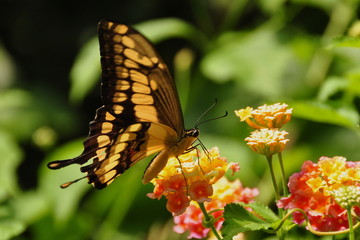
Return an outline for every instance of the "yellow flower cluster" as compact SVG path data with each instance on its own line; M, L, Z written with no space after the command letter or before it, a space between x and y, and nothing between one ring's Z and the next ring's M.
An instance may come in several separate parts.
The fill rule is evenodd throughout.
M159 173L158 178L154 179L151 181L155 186L153 193L147 194L151 198L161 198L161 196L165 196L168 200L166 208L176 216L184 212L189 205L191 200L201 203L211 201L211 197L213 194L213 189L212 185L217 182L220 178L224 176L225 172L230 168L234 172L239 170L238 164L234 163L228 163L225 158L220 156L219 149L215 147L205 152L201 152L196 149L192 151L179 156L178 158L170 158L164 169Z
M356 166L352 167L347 166L351 163L347 162L345 157L337 156L332 158L326 157L321 157L318 163L319 170L323 175L318 177L309 179L306 183L314 192L320 191L326 196L332 195L334 190L336 190L345 185L353 185L356 183L360 183L360 163Z
M272 105L266 105L261 106L254 110L253 108L249 107L235 111L235 114L240 117L240 121L245 121L250 127L254 129L271 128L280 128L290 120L292 113L292 109L287 109L288 105L286 104L276 103Z
M287 109L288 105L285 104L276 103L272 105L266 105L261 106L256 109L249 107L235 111L235 113L240 119L240 121L244 121L252 128L256 130L252 132L250 136L244 140L248 142L247 144L254 152L268 156L281 152L284 148L289 139L284 138L288 133L284 131L279 131L279 129L291 119L292 109Z
M245 139L246 142L247 140L247 145L255 152L266 156L270 156L276 153L281 152L282 152L285 147L286 143L290 140L285 138L288 133L285 131L280 131L276 129L259 129L261 130L256 130L252 132L250 136Z

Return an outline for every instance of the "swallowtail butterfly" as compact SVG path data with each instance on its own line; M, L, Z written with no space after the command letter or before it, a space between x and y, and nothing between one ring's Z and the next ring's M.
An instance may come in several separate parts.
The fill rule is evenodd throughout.
M185 130L181 108L175 84L166 65L149 41L141 34L128 26L110 21L102 20L98 26L102 72L101 94L104 106L97 109L95 119L89 123L90 132L84 143L84 149L80 156L70 159L50 162L47 166L51 169L58 169L73 164L82 164L81 171L87 174L83 177L66 183L60 186L64 188L77 181L86 177L93 186L99 189L106 187L118 176L137 162L152 154L157 153L145 171L143 178L143 183L147 183L157 176L167 163L168 158L178 156L191 149L193 143L197 138L199 133L198 129Z

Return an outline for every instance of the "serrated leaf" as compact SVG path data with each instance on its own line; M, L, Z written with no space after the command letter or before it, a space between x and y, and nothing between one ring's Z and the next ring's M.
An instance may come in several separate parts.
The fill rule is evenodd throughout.
M232 203L225 206L224 212L224 216L225 220L223 224L222 230L222 234L225 240L230 240L234 236L241 232L268 229L273 226L273 222L268 222L264 220L259 218L248 211L240 204L236 204Z
M249 206L255 213L256 211L256 215L270 222L275 222L279 220L280 220L276 214L267 206L262 203L258 202L253 202L248 204L245 206Z

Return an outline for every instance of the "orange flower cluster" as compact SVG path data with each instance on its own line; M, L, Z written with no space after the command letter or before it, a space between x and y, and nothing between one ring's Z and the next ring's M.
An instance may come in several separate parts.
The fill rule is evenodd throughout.
M356 190L360 188L360 162L346 162L346 159L342 157L335 157L331 158L325 157L321 157L317 164L307 160L303 165L301 172L293 174L290 178L288 184L291 195L282 199L277 203L278 207L287 209L302 208L306 213L313 229L317 231L336 231L348 229L347 212L346 207L353 207L355 213L360 216L360 192ZM300 224L305 220L303 215L296 211L293 216L295 222Z
M208 213L211 212L211 215L217 220L214 225L217 230L221 228L224 218L222 217L223 211L224 206L229 203L238 203L240 202L247 203L251 202L254 197L258 195L258 190L256 189L244 188L239 180L236 180L232 182L228 181L224 176L213 185L213 190L212 201L204 203L206 209ZM188 238L202 239L208 237L210 229L204 227L202 223L204 216L197 203L193 201L191 201L190 205L183 214L174 217L174 221L176 225L174 227L174 231L178 233L184 233L185 231L189 231ZM237 237L240 238L241 234Z
M240 117L240 121L244 121L252 128L257 130L252 132L250 136L244 140L248 142L247 144L254 152L268 156L270 156L277 153L282 152L286 144L289 140L284 137L288 134L286 131L279 131L279 129L291 119L292 109L287 109L288 105L284 104L277 103L272 105L266 105L261 106L254 110L253 108L249 107L235 111L235 114Z
M240 121L245 121L250 127L254 129L271 128L280 128L288 122L291 118L292 113L292 109L287 109L288 105L286 104L276 103L272 105L266 105L261 106L254 110L250 106L245 109L241 109L234 112L239 118L240 116Z
M225 158L221 157L218 149L216 146L207 152L198 152L197 149L182 155L178 158L170 158L165 168L159 173L158 178L154 179L151 181L155 186L153 192L148 194L147 196L154 199L160 199L163 195L168 199L166 208L176 216L182 214L190 204L191 199L192 200L200 203L212 201L210 197L213 195L213 184L217 182L222 177L228 169L232 169L234 172L239 170L238 164L232 163L228 164Z

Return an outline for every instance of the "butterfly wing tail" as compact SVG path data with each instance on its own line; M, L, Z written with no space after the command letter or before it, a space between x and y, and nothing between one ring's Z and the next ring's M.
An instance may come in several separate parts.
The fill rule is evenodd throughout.
M72 159L58 160L53 161L48 163L47 166L49 169L53 169L54 170L62 168L68 166L72 164L80 164L80 165L88 161L89 157L86 157L87 154L83 154L77 157Z

